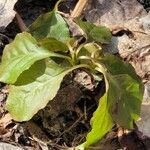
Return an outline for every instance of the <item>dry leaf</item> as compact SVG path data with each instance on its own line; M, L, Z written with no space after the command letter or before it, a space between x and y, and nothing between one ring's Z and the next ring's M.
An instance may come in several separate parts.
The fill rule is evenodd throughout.
M40 127L36 125L33 121L28 121L30 122L27 122L22 126L27 129L27 130L30 134L31 136L32 134L32 139L34 137L35 138L43 141L44 142L48 142L49 140L49 139L45 134Z
M0 119L0 127L6 128L7 125L11 123L12 123L12 118L10 114L8 112L4 117Z
M144 10L143 6L135 0L112 0L96 0L92 2L89 7L85 13L85 15L86 19L94 23L108 26L109 27L117 25L118 26L122 26L126 27L130 29L134 26L134 28L133 28L135 31L135 26L140 27L138 26L140 25L135 23L139 20L137 19L147 14L146 10ZM130 26L128 25L131 20L132 26ZM134 23L133 21L134 19Z
M15 146L14 146L10 144L1 142L0 145L0 150L24 150L22 148Z

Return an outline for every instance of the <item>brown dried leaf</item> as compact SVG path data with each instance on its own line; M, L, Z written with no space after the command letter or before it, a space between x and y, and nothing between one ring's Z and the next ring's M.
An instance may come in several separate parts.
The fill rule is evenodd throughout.
M91 3L85 14L86 19L94 23L105 25L109 27L117 25L118 26L123 26L128 28L129 27L129 29L131 28L135 30L135 26L139 27L139 24L136 24L138 18L142 17L142 16L147 14L142 5L135 0L112 0L96 0ZM130 21L132 24L132 26L129 26L128 25ZM134 24L134 28L131 27L133 27L133 22ZM134 23L133 21L134 19Z
M0 119L0 127L6 128L7 125L11 123L12 123L12 118L10 114L8 112L4 117Z
M21 148L16 146L6 143L1 142L0 145L0 149L3 150L24 150Z
M25 129L26 127L27 131L31 134L29 135L32 135L32 138L36 139L37 142L38 139L44 142L48 142L49 140L49 139L39 126L34 123L33 121L28 121L30 122L27 122L23 125Z

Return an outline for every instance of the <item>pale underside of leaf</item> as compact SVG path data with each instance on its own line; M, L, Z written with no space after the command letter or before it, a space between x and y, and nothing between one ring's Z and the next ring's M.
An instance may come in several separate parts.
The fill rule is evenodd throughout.
M79 66L75 66L71 68L65 69L64 69L50 60L46 64L44 73L38 77L34 78L32 75L33 82L31 79L27 85L26 80L23 84L18 82L26 79L23 79L27 77L28 76L23 74L29 74L29 72L33 74L34 71L38 72L36 71L38 70L34 68L39 68L39 64L42 67L44 67L42 63L40 62L35 63L30 69L23 73L22 77L20 77L20 79L16 84L18 85L14 86L14 85L10 87L10 93L7 100L7 108L10 113L14 119L14 120L19 121L26 121L32 118L34 114L35 114L41 109L45 107L48 102L54 98L58 91L60 87L60 85L65 75L72 71L73 70L79 67L84 67L83 65Z

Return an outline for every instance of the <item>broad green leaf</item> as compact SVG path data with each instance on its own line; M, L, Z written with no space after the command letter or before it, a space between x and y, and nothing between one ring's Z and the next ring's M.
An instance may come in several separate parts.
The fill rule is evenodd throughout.
M43 39L39 42L41 46L51 51L55 51L55 52L59 51L68 52L69 49L67 45L62 42L57 40L53 38L47 38Z
M134 122L138 120L140 115L140 109L142 100L143 92L141 89L141 83L134 79L129 75L128 74L116 75L112 75L108 74L107 77L107 81L109 85L108 94L108 102L111 103L111 107L110 107L109 111L114 121L120 125L125 128L132 129L134 128Z
M107 99L107 93L105 93L103 97L100 100L99 105L96 111L95 111L91 120L91 125L92 129L88 134L86 140L86 142L82 145L86 148L95 143L96 143L105 136L105 135L114 125L114 121L113 121L111 116L109 112L109 102L107 101L108 97Z
M47 13L38 17L36 21L29 27L29 32L38 40L40 40L47 37L51 37L57 39L57 40L65 42L68 38L70 38L69 28L68 27L65 21L62 16L58 13L54 11Z
M142 102L143 96L143 86L141 81L136 74L132 66L126 62L121 61L120 59L112 55L107 55L99 62L102 64L106 67L107 71L108 72L104 72L106 85L108 85L108 90L106 91L108 94L108 100L107 100L111 105L110 109L109 111L112 116L114 121L124 127L130 129L134 128L134 121L135 121L139 118L140 114L140 107Z
M8 97L6 106L8 110L14 119L14 120L19 121L26 121L32 118L34 114L35 114L41 109L45 107L48 102L54 98L58 91L60 87L60 85L65 75L72 71L73 70L80 67L84 67L84 65L75 66L71 68L65 68L65 69L61 67L53 61L49 60L50 61L47 61L45 65L43 63L39 62L35 63L30 69L24 72L17 82L15 87L13 84L10 88L10 92ZM42 71L38 69L40 68L45 68L45 70L41 76ZM37 74L41 75L39 77L36 75L37 71L41 72ZM31 79L27 81L26 80L26 79L31 77ZM35 78L34 76L35 73Z
M25 32L23 33L18 34L13 42L5 47L2 58L2 62L0 66L0 81L2 82L9 83L13 84L12 83L16 82L16 81L18 77L23 71L28 69L32 64L37 61L48 57L52 55L49 51L43 48L38 46L38 44L34 38L28 33Z
M110 42L111 38L111 33L109 29L103 26L97 26L92 23L84 21L82 21L78 19L76 19L76 22L85 33L86 35L86 37L88 40L93 42L93 41L102 43L103 44L108 44Z
M100 60L100 63L104 64L109 73L111 73L113 75L124 74L128 74L134 79L140 82L140 80L136 73L135 74L135 69L127 62L123 61L117 57L114 57L116 56L110 54L106 54L103 58L103 59Z
M143 97L143 86L141 82L137 76L133 68L130 64L127 63L122 61L118 58L112 55L106 55L105 57L101 58L98 64L96 70L102 73L103 73L105 80L106 92L100 100L99 105L93 116L91 120L91 125L92 129L87 136L86 142L82 144L78 147L78 149L83 150L86 148L102 139L103 137L113 126L116 123L124 127L129 129L133 129L134 127L134 122L139 118L140 112L140 108Z

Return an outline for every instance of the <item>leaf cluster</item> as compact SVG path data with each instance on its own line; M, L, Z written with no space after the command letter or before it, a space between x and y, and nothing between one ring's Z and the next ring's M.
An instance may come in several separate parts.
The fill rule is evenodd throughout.
M103 138L108 131L116 124L118 124L123 127L130 129L134 128L134 122L139 118L141 102L143 94L143 86L131 65L121 60L117 57L103 52L101 45L109 43L111 39L111 33L109 29L103 26L97 26L89 22L82 21L78 19L74 21L84 33L85 42L80 45L79 38L71 36L68 25L62 16L56 10L42 15L30 26L27 32L24 32L17 35L13 42L6 46L4 50L0 67L0 81L11 85L10 86L9 97L8 95L6 106L9 112L16 121L29 121L39 110L44 108L50 100L53 100L59 90L61 82L66 75L75 69L80 68L88 68L93 76L99 76L99 73L103 75L103 79L106 87L104 95L100 98L98 107L95 111L91 120L91 131L87 134L86 142L77 147L79 149L83 149L88 147Z

